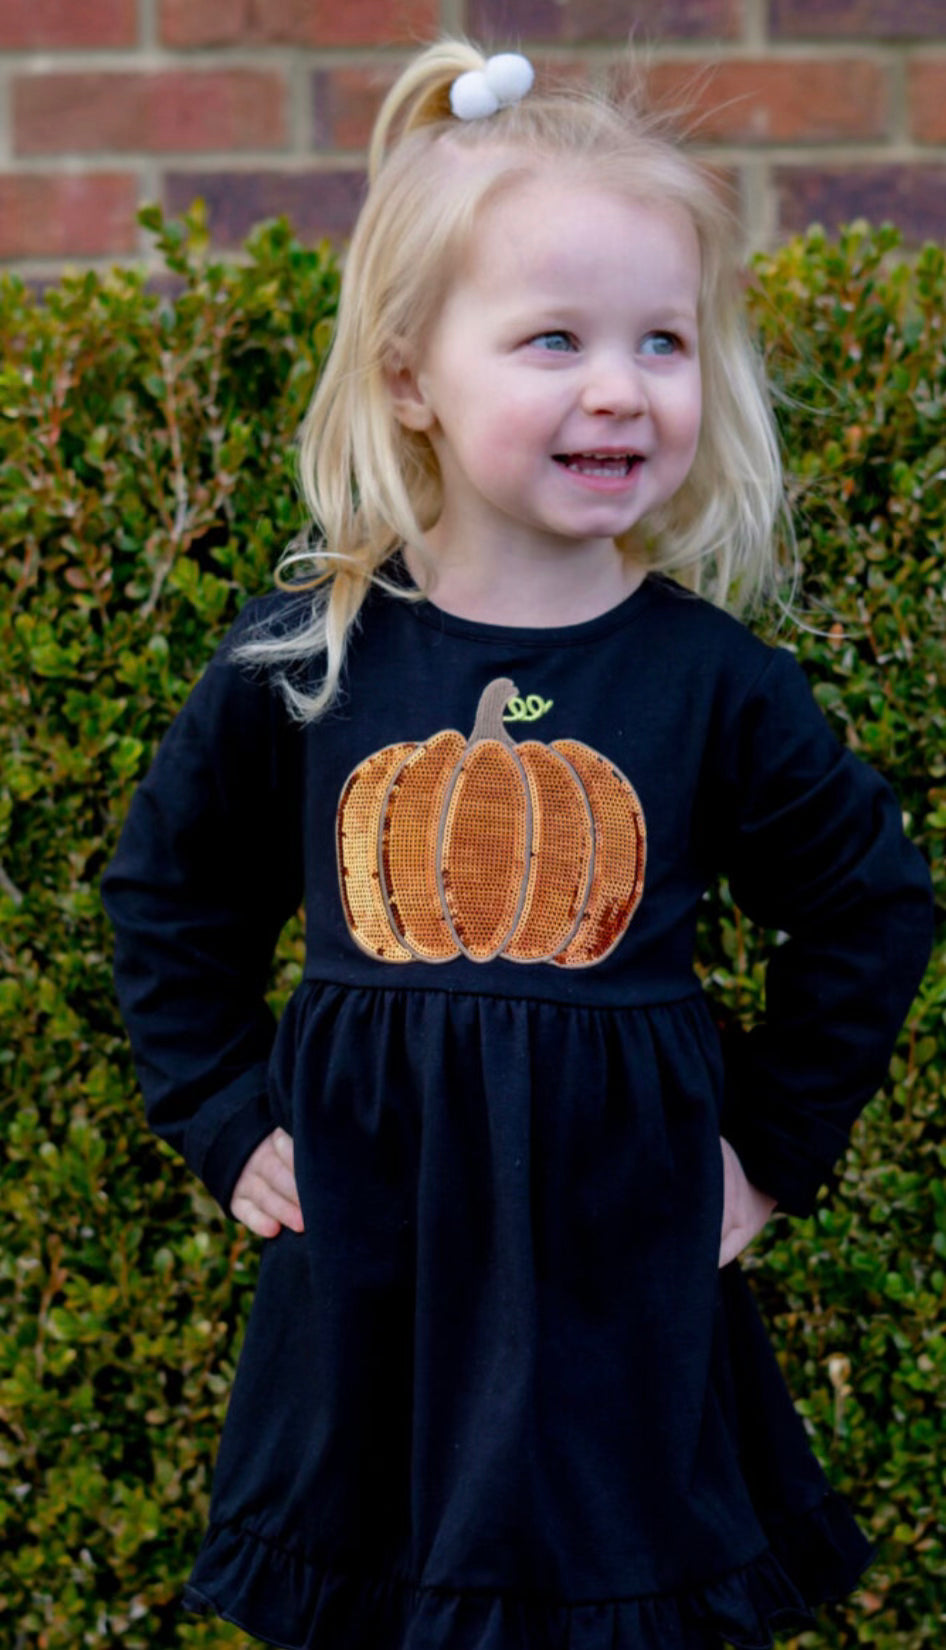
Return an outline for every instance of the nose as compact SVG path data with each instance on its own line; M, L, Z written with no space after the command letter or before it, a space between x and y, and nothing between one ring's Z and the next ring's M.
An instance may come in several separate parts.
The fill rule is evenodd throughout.
M640 415L646 408L646 390L638 364L631 358L610 355L605 358L594 359L589 362L587 374L581 397L583 410L589 414L631 417Z

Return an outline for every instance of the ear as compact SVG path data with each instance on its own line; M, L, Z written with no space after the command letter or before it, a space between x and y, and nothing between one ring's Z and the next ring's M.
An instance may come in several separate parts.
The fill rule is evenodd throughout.
M435 422L435 415L425 399L420 377L405 352L394 350L390 355L384 369L384 377L394 415L403 426L414 431L428 431Z

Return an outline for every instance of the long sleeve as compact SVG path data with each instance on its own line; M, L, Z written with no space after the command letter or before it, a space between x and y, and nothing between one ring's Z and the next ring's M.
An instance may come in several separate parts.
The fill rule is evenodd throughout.
M286 718L278 693L261 678L251 678L230 661L231 631L163 740L154 763L136 794L102 886L104 904L115 931L115 977L120 1006L129 1033L150 1126L180 1153L226 1211L245 1158L274 1126L267 1093L267 1065L276 1026L263 996L278 933L302 900L301 734Z
M751 1032L728 1039L722 1131L734 1146L750 1179L790 1213L808 1214L847 1144L852 1123L884 1079L897 1036L928 961L932 935L932 902L929 875L923 858L904 836L899 804L887 783L837 742L814 700L803 674L790 654L776 649L726 728L721 744L722 785L719 797L723 860L736 904L753 920L784 935L767 962L765 1017Z

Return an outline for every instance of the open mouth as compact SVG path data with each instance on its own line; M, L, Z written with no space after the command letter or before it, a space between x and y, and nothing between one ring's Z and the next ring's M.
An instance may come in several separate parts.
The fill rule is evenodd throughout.
M562 454L553 455L554 461L574 473L607 478L627 476L640 461L639 455L632 453L613 453L586 452L584 453Z

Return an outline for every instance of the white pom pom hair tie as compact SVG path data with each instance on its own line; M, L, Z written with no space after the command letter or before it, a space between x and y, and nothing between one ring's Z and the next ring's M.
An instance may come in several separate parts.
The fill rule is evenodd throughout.
M454 81L450 90L450 102L453 115L462 120L480 119L496 113L499 108L516 103L528 93L534 83L534 70L528 59L519 53L504 53L488 58L484 69L465 72Z

